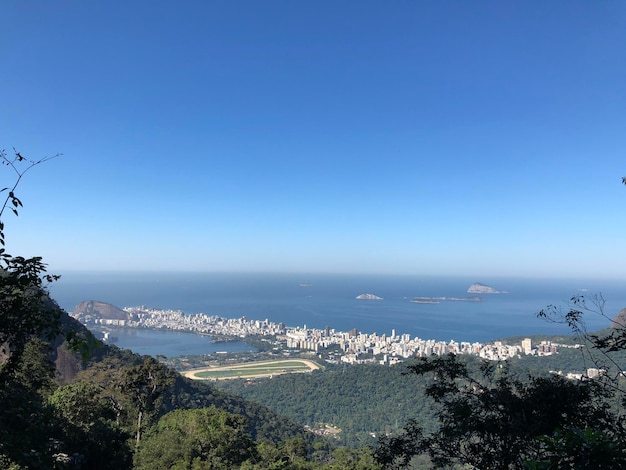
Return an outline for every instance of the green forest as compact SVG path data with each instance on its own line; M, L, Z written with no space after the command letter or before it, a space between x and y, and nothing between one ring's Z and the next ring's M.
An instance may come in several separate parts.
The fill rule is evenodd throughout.
M364 445L375 446L379 436L397 432L410 420L416 420L428 432L437 428L436 404L426 396L428 379L410 373L411 360L394 366L387 366L372 364L347 366L327 365L325 371L316 371L311 374L293 374L253 380L224 380L215 382L215 386L222 390L265 405L299 423L314 427L324 424L331 424L342 430L336 437L342 445L358 448ZM523 356L507 361L511 376L527 383L531 377L549 376L550 372L584 372L587 368L596 366L580 349L561 348L559 354L544 356ZM476 373L480 372L481 359L464 355L461 359ZM621 352L613 355L613 359L626 364L626 354ZM554 337L553 340L574 342L572 338ZM532 337L538 341L547 337Z
M38 334L29 334L22 340L12 332L10 345L23 341L22 349L3 347L5 356L0 371L0 468L18 469L79 468L91 469L158 468L323 468L341 461L349 469L352 462L369 462L369 468L375 468L370 450L345 449L305 431L303 427L261 405L224 393L204 383L186 379L153 358L100 343L85 329L44 296L46 305L38 314L58 319L58 330L51 340L43 341ZM3 323L3 340L9 336Z
M299 423L314 427L331 424L342 430L336 437L341 444L356 448L366 445L375 445L379 435L398 431L411 418L417 417L428 426L435 420L433 406L424 396L425 384L415 376L403 375L407 370L403 363L395 366L369 365L335 366L327 365L325 369L308 374L289 374L251 381L234 379L215 382L215 386L222 390L265 405Z

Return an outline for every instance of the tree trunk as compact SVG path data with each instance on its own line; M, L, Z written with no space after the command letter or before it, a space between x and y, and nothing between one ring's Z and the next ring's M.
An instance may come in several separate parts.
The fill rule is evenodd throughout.
M141 428L142 424L143 412L142 410L139 410L138 415L137 428L136 439L136 443L138 446L140 441L141 435Z

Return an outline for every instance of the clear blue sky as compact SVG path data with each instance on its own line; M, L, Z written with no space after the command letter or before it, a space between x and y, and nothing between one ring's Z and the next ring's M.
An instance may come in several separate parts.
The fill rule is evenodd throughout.
M626 188L619 182L626 173L626 3L621 1L193 1L5 1L0 8L0 145L36 159L59 152L65 155L31 171L18 192L25 205L19 218L5 217L9 252L43 256L54 273L77 269L106 270L281 271L547 277L626 278Z

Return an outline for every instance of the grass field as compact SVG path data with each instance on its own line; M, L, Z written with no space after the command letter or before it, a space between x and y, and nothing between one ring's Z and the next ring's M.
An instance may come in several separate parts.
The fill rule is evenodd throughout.
M188 371L183 374L187 377L196 380L213 380L243 378L252 378L272 376L286 373L307 372L320 368L318 364L308 360L292 359L288 360L240 364L222 367L207 368Z

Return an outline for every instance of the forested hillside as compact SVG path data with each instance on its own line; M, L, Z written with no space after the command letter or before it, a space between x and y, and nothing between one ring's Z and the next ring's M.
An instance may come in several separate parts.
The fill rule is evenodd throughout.
M433 423L434 416L432 404L424 398L424 381L403 374L407 366L400 364L392 367L377 365L329 366L324 370L306 374L289 374L251 381L241 380L225 380L216 382L215 386L225 391L265 405L299 423L314 427L330 423L342 430L337 436L340 443L353 447L375 444L381 434L397 431L409 419L417 415L422 422Z
M73 468L78 469L171 468L156 463L168 461L172 465L197 463L198 468L275 468L321 468L344 461L342 468L350 468L360 462L367 468L377 468L369 451L345 451L305 430L301 426L263 406L218 390L207 384L186 379L149 356L143 356L100 343L83 327L62 312L60 318L64 327L50 343L34 337L27 343L19 362L9 371L6 359L0 369L0 468L23 469ZM171 448L158 443L173 439L167 435L172 426L180 427L178 447ZM57 350L63 350L63 363L71 363L73 373L60 374L54 365L60 356ZM70 336L75 347L66 341ZM205 467L201 462L213 462Z
M411 360L391 367L373 364L352 366L328 365L326 369L309 374L292 374L253 380L223 380L215 383L216 387L225 391L265 405L299 423L313 427L328 423L337 426L341 431L337 436L340 442L348 446L359 447L365 444L374 444L379 436L396 431L410 420L415 420L427 431L432 431L437 425L434 403L426 395L426 388L429 382L428 378L407 374ZM570 372L585 373L587 369L596 366L579 348L561 348L558 354L543 356L525 356L508 360L511 375L526 383L530 377L549 376L551 372L560 372L565 375ZM473 356L459 358L474 372L478 372L482 362ZM545 337L533 337L533 341L550 340L575 344L575 336ZM626 364L626 352L617 352L613 357ZM510 343L516 343L517 339L510 339Z

